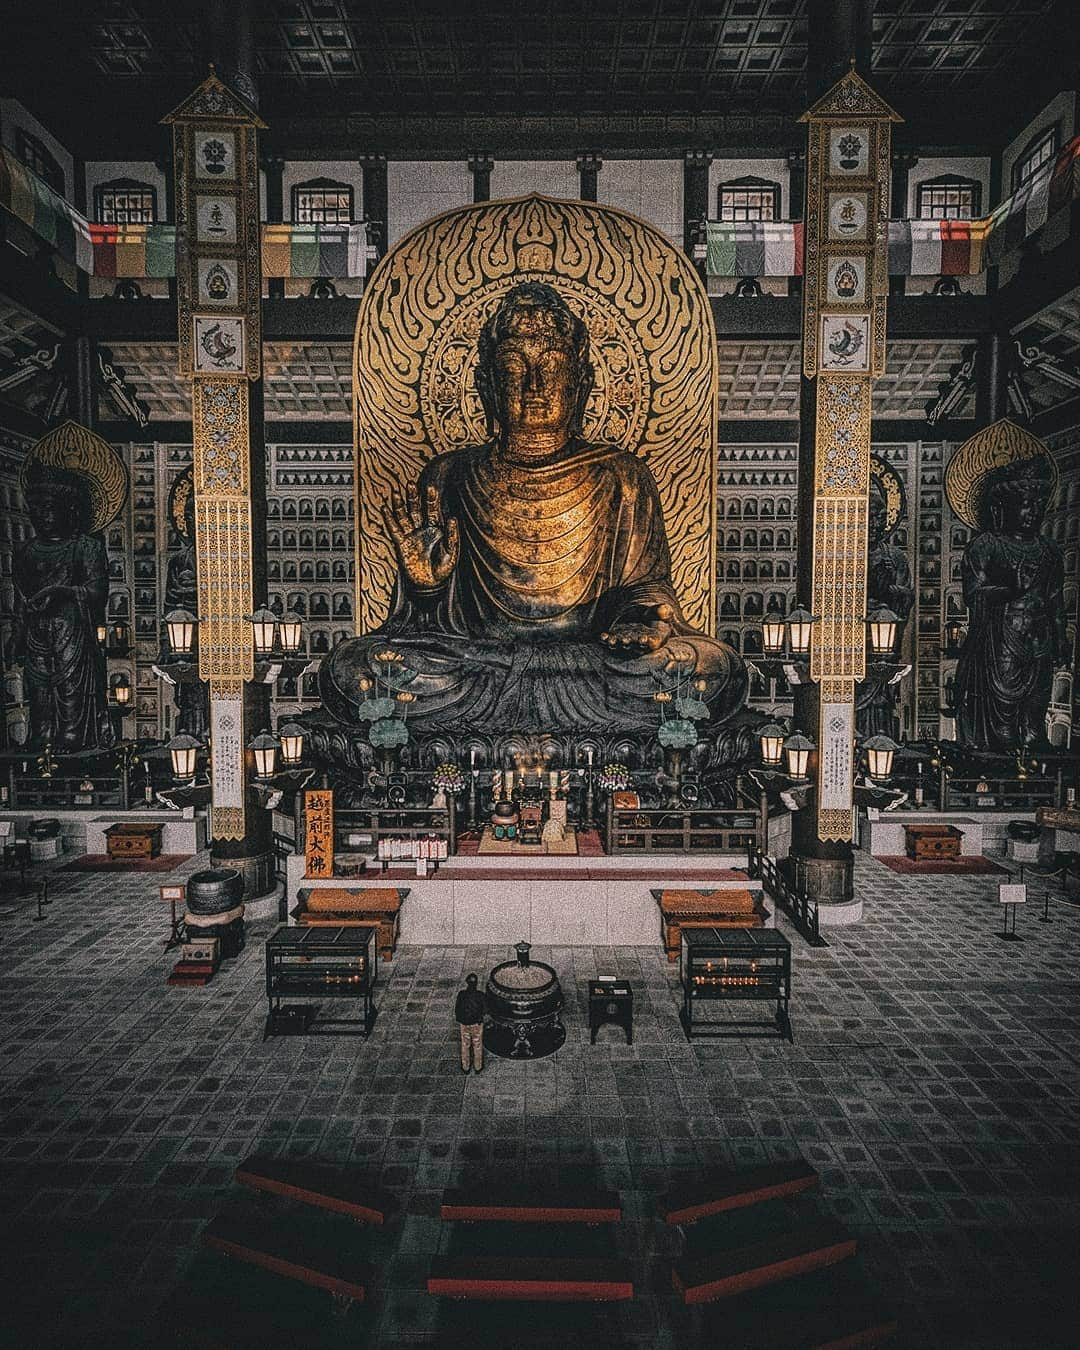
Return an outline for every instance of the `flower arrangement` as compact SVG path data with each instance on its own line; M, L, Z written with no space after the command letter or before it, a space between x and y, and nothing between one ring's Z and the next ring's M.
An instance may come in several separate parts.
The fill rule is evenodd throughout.
M464 790L467 781L461 769L456 763L445 761L437 764L432 777L432 787L436 791L455 794Z
M628 766L622 763L617 762L606 764L598 775L597 784L603 791L620 791L628 789L631 784L631 776Z

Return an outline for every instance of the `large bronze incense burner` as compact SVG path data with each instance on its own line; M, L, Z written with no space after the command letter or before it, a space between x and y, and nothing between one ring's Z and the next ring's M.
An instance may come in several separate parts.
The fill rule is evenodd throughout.
M515 945L516 959L496 966L489 974L485 994L490 1021L485 1024L484 1045L494 1055L512 1058L540 1058L555 1052L565 1042L566 1032L560 1017L564 1002L558 975L550 965L530 960L530 944L523 941Z

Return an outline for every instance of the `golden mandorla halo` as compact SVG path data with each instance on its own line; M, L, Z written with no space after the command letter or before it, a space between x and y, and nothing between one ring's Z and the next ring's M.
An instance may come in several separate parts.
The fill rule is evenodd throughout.
M92 518L89 531L99 532L107 527L119 514L126 500L128 488L128 474L122 459L114 447L89 429L69 419L44 436L33 446L24 463L20 476L20 485L25 496L29 489L28 476L32 464L44 469L60 469L79 475L85 483L91 500Z
M904 513L905 497L903 482L895 468L879 455L872 454L870 458L870 474L872 482L876 482L883 495L886 507L886 517L885 532L886 536L891 535Z
M1053 457L1043 441L1006 417L975 433L956 450L946 469L944 479L945 492L955 514L972 530L979 531L985 528L983 518L983 500L988 478L994 471L1010 464L1045 456L1052 467L1052 484L1048 499L1052 501L1057 489L1058 469Z

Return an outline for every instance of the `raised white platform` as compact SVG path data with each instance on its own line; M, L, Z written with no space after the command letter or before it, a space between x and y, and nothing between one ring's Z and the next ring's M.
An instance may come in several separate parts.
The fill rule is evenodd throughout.
M0 819L14 822L16 837L25 838L27 825L37 819L55 819L60 822L63 853L81 855L105 855L107 851L105 832L111 825L123 822L162 824L162 852L166 854L194 854L207 847L207 826L205 813L196 814L195 808L188 807L178 811L144 810L113 810L101 815L101 810L36 808L15 810L9 809L0 810Z
M1017 820L1034 820L1034 814L1017 811L984 811L942 812L931 810L892 811L885 813L871 808L860 824L860 847L875 857L904 855L906 847L904 826L918 824L950 824L962 831L961 856L980 856L1004 854L1008 823Z
M660 888L761 890L759 884L731 874L735 868L745 867L745 857L664 855L648 857L456 857L440 865L438 872L421 879L410 866L396 866L383 873L376 867L360 878L303 879L304 859L298 855L288 858L287 885L290 907L299 887L353 887L389 885L408 887L411 893L402 910L400 942L407 945L511 944L520 940L547 945L653 945L660 941L660 915L651 891Z

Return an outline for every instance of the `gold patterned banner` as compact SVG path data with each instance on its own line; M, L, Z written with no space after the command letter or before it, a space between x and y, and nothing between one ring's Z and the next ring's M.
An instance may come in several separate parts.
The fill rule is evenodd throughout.
M261 235L259 203L258 132L266 124L213 73L164 121L173 127L175 202L177 237L178 370L183 375L244 374L254 380L261 374Z
M199 674L210 686L212 833L218 839L242 840L246 834L246 759L244 727L244 682L254 674L252 631L246 617L254 608L251 545L249 381L261 375L261 233L259 203L258 132L264 125L252 109L210 70L210 76L164 121L172 126L177 238L178 372L192 377L193 469L199 621Z
M891 125L900 118L852 69L801 119L809 123L803 329L803 375L816 381L815 465L811 593L815 623L810 674L819 685L817 831L820 839L844 842L854 838L854 689L866 670L866 579L873 378L884 373L888 276L887 239L891 169Z
M902 120L852 69L800 119L809 122L804 280L803 369L807 379L829 371L883 375L885 368L885 298L888 292L888 228L891 169L891 124Z
M870 441L871 382L867 377L829 376L818 380L814 521L812 607L816 619L811 656L811 676L816 682L830 677L856 681L865 675L865 609Z

